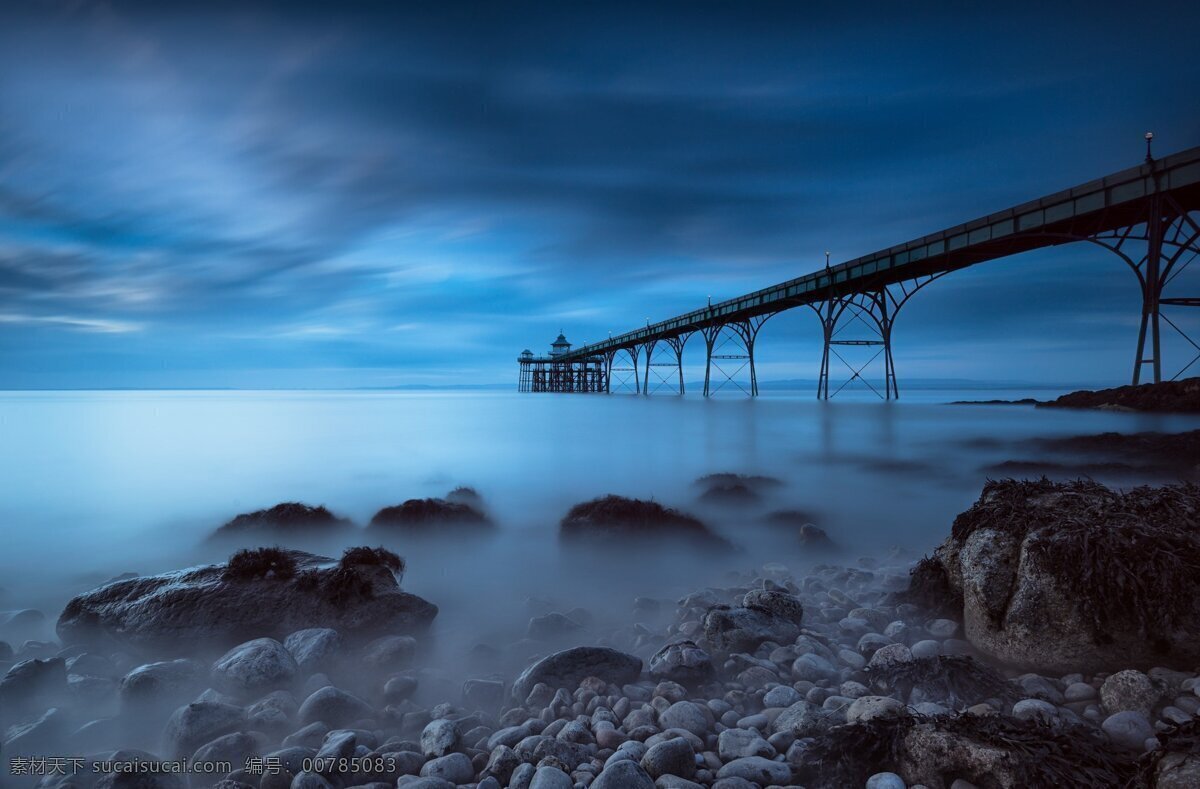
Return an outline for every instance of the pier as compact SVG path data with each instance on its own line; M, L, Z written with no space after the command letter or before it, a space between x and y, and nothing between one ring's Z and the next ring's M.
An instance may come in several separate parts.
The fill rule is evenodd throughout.
M547 356L527 350L519 355L519 391L607 393L622 382L632 382L635 393L684 393L683 351L693 337L705 345L705 397L731 383L752 397L758 394L754 344L764 324L774 315L796 308L811 308L820 319L823 341L817 397L827 400L851 382L861 381L886 400L900 397L893 356L892 327L903 306L921 289L951 272L1041 248L1086 241L1118 256L1134 272L1143 303L1131 382L1163 381L1162 334L1165 328L1178 333L1197 354L1167 378L1179 378L1200 359L1200 345L1179 325L1178 310L1200 307L1200 294L1168 294L1168 286L1200 253L1200 146L1159 159L1152 158L1148 133L1146 159L1140 165L845 262L821 266L806 275L654 323L601 341L572 348L561 333ZM868 349L874 355L851 363L844 352L850 346ZM882 366L882 384L875 388L866 377L870 365ZM846 370L844 380L835 381L834 362Z

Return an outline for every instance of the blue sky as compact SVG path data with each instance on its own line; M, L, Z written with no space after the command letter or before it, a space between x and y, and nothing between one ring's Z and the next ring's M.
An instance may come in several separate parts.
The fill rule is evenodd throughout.
M1200 144L1200 62L1193 48L1200 15L1194 4L1032 4L1025 7L734 3L478 4L131 3L114 1L6 4L0 26L0 387L341 387L512 381L517 351L543 348L561 328L574 341L590 340L815 269L829 249L837 262L1139 162L1144 130L1154 129L1159 154ZM1129 376L1139 303L1132 275L1103 250L1075 246L996 262L945 278L917 296L896 323L896 358L901 376L1120 382ZM813 377L819 356L817 323L800 313L776 318L764 330L759 351L764 378Z

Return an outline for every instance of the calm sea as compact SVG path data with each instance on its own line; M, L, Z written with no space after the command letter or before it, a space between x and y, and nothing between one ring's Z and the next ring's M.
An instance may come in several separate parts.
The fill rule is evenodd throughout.
M779 508L805 510L846 550L844 561L899 545L919 557L946 535L952 519L975 499L992 463L1036 456L1021 443L1034 437L1120 431L1195 429L1200 419L1096 412L1063 412L1028 407L947 405L951 400L1027 396L1029 392L917 391L899 403L857 401L817 403L810 393L768 393L758 399L439 392L171 392L28 392L0 394L0 582L5 588L0 608L41 607L52 620L70 595L124 571L146 573L220 558L225 554L202 540L232 515L290 500L323 505L362 524L384 506L470 484L482 494L497 525L494 536L392 545L410 561L403 586L440 604L438 638L452 650L520 632L532 611L582 607L625 616L635 595L666 597L719 582L724 569L747 570L771 560L798 567L810 561L791 529L769 526L762 516ZM715 557L694 555L686 546L666 545L648 550L616 541L605 551L582 554L559 548L556 523L572 504L607 493L655 499L698 515L740 548ZM699 502L696 478L714 472L765 474L783 481L756 503L720 507ZM352 536L345 543L378 543L375 538ZM343 545L318 546L333 553Z

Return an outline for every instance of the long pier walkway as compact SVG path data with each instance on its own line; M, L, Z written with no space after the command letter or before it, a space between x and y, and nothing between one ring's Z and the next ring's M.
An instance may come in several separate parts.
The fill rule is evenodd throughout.
M1159 159L1150 158L1148 135L1146 161L1140 165L837 265L826 265L806 275L630 331L610 339L572 349L562 335L548 356L521 353L519 389L534 392L611 392L615 381L632 380L634 391L648 393L653 369L658 384L683 394L683 350L690 338L700 337L706 348L704 392L706 396L730 381L752 396L758 394L754 345L764 323L779 312L801 307L812 308L820 319L824 338L817 397L829 399L850 381L868 382L866 367L883 362L880 398L891 399L899 396L892 351L892 327L900 310L916 292L948 273L1031 250L1068 243L1089 242L1119 256L1136 275L1142 298L1141 320L1132 373L1132 383L1163 380L1162 333L1164 326L1180 334L1197 354L1171 377L1179 377L1200 359L1200 347L1167 312L1200 305L1200 294L1169 296L1164 291L1200 252L1200 146ZM852 364L846 360L845 346L867 347L869 360ZM831 391L834 359L847 369L847 381Z

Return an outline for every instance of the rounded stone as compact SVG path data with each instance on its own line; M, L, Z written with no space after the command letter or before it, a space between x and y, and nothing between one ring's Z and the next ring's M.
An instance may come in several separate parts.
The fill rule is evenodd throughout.
M947 639L953 637L958 630L958 623L952 620L946 619L935 619L926 626L927 631L934 637L940 639Z
M762 757L745 757L728 763L721 767L717 774L719 779L738 778L763 786L776 785L786 785L791 783L792 775L791 767L787 763L773 761Z
M924 658L931 658L939 656L942 651L942 647L939 641L931 639L925 639L915 643L910 647L910 651L913 658L919 659ZM893 775L889 773L883 773L880 775Z
M907 789L907 785L901 777L895 773L889 772L880 772L869 777L866 783L866 789Z
M803 699L803 697L800 693L790 686L784 685L780 685L768 691L764 696L763 701L764 707L771 708L775 707L782 708L787 707Z
M610 759L605 768L590 785L590 789L655 789L655 782L644 769L635 761L624 759L614 762Z
M1101 701L1106 711L1110 714L1127 711L1137 712L1148 718L1162 695L1162 690L1147 675L1140 671L1129 669L1114 673L1106 679L1100 690Z
M1070 702L1091 701L1097 697L1097 692L1093 685L1080 681L1069 684L1064 692L1065 701Z
M1040 720L1044 722L1049 722L1058 716L1058 708L1048 702L1038 699L1025 699L1018 702L1013 706L1012 713L1013 717L1022 720Z
M420 772L421 777L433 777L442 779L456 785L471 782L475 776L474 768L469 757L462 753L453 753L448 755L430 760L423 765Z
M574 784L569 775L556 767L546 765L537 768L528 789L573 789Z
M303 725L319 721L331 727L342 727L362 719L372 717L374 713L370 705L356 696L329 685L315 691L302 703L298 712L298 719Z
M659 715L659 724L663 729L680 728L702 737L707 733L709 724L708 719L701 707L691 701L680 701L671 705Z
M1139 752L1143 751L1146 739L1154 737L1154 730L1146 716L1138 712L1132 711L1122 711L1111 715L1102 722L1101 727L1115 745L1124 749Z
M236 646L215 662L212 668L212 677L218 688L237 695L254 694L285 687L296 677L298 666L292 655L283 644L272 638L259 638Z
M655 744L649 748L640 761L641 765L651 777L656 779L664 775L673 775L684 778L690 778L695 773L695 752L688 740L681 736Z
M901 702L890 697L882 696L864 696L855 700L847 710L846 717L847 723L864 722L878 718L895 717L903 714L906 706Z

